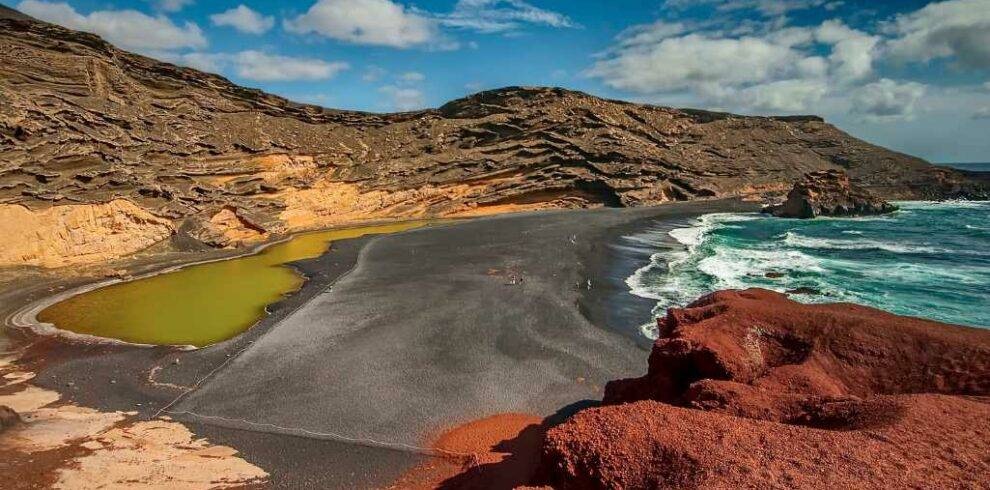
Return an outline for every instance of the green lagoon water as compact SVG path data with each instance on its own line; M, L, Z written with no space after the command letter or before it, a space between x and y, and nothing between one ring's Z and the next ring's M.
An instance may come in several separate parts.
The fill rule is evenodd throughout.
M384 225L332 230L302 234L282 243L271 246L256 254L234 259L207 263L133 281L115 284L78 295L44 309L38 316L39 320L73 332L146 344L205 346L228 339L246 330L264 316L266 306L299 289L305 280L284 263L317 257L326 251L330 242L372 234L392 233L423 226L426 222L406 222Z

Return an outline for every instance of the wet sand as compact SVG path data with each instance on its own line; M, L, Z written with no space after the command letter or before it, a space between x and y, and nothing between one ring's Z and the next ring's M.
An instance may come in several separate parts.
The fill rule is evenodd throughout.
M680 223L707 212L755 209L753 204L723 201L679 204L644 209L610 209L532 213L487 218L385 236L338 242L321 258L293 264L310 278L300 292L273 306L271 315L241 336L201 350L183 353L173 349L67 345L45 340L26 357L39 363L37 384L57 389L78 403L107 410L136 410L143 418L166 413L212 441L239 449L245 459L269 472L275 487L319 486L332 488L385 486L428 457L430 436L472 420L510 411L544 417L567 412L600 398L606 380L640 374L647 344L636 328L653 305L627 295L622 280L646 259L613 246L618 236L641 227Z

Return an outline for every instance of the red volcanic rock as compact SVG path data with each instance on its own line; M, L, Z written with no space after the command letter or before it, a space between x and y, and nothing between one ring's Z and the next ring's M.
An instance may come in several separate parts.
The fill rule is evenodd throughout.
M584 410L548 433L544 448L545 460L553 476L553 487L566 489L725 488L985 488L990 477L990 405L985 399L925 394L876 397L877 407L897 407L895 421L869 429L840 431L815 429L683 408L652 401Z
M751 417L814 425L823 405L853 400L879 394L934 393L969 395L990 395L990 331L894 315L876 309L850 304L803 304L790 300L784 294L758 289L741 291L720 291L701 298L685 308L671 308L665 318L658 320L660 335L650 356L648 372L644 377L610 382L606 387L604 403L611 404L648 399Z
M767 207L763 211L778 217L795 218L813 218L819 216L854 216L883 214L895 211L897 208L866 190L851 183L848 174L839 170L823 170L806 174L801 182L796 183L782 204Z
M722 291L701 298L685 308L673 308L659 321L660 335L650 356L648 373L644 377L610 382L606 388L605 407L584 411L548 433L544 448L544 464L555 485L563 488L748 487L981 487L990 479L990 331L899 316L852 304L805 305L768 290Z

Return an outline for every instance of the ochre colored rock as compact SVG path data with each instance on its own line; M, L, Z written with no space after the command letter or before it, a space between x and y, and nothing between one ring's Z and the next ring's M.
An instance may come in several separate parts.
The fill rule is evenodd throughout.
M33 211L20 205L0 205L0 235L5 240L0 250L0 266L17 265L30 265L46 267L54 267L101 262L121 257L146 248L169 237L175 231L171 220L160 218L128 201L119 199L104 204L82 204L58 206Z
M800 182L796 183L782 204L766 207L763 211L778 217L795 218L813 218L819 216L862 216L884 214L896 211L897 208L883 199L856 185L852 184L847 174L839 170L825 170L807 174Z
M658 323L660 335L651 352L646 376L608 383L603 407L581 413L549 432L544 452L546 469L562 488L740 487L978 487L990 472L990 437L990 331L900 316L853 304L800 304L772 291L752 289L712 293L683 308L672 308Z

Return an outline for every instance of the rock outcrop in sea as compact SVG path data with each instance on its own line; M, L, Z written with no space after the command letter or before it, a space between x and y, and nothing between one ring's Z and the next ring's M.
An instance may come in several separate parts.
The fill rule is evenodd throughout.
M808 173L801 181L796 183L783 203L766 207L763 211L778 217L807 219L819 216L862 216L884 214L896 211L897 208L885 200L865 189L852 183L848 175L840 170L825 170Z
M556 488L724 488L757 487L820 488L824 487L947 488L980 487L990 472L990 438L990 331L900 316L853 304L800 304L770 290L721 291L701 298L685 308L673 308L659 322L660 336L653 347L646 376L608 383L603 407L585 410L548 433L544 449L545 468Z

